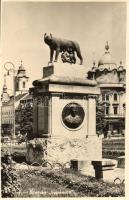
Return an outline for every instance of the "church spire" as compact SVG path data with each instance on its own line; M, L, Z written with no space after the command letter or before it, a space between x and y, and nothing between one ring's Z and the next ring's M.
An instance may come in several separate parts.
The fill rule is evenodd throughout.
M19 66L19 70L25 70L23 65L23 61L21 59L21 65Z
M15 82L16 94L26 93L28 90L28 82L29 78L30 77L26 76L26 70L24 66L23 67L23 62L21 59L20 65L18 69L17 74L15 78Z
M2 104L3 103L5 103L9 101L10 99L9 94L7 92L6 77L6 73L4 76L4 78L3 91L1 97Z
M26 75L26 71L23 65L23 61L21 59L21 63L18 69L17 76L23 76L24 75L25 76Z
M7 92L6 79L6 74L4 74L4 83L3 88L3 92Z

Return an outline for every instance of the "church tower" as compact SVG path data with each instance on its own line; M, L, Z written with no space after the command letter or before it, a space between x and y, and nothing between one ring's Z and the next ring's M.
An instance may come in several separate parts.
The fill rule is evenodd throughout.
M19 67L17 74L15 78L15 87L16 95L21 94L28 92L28 82L29 78L30 77L26 76L26 71L23 65L22 61L21 60L21 65Z
M7 92L6 77L6 75L4 75L4 80L3 91L1 96L1 100L2 104L3 104L7 103L10 99L9 94Z

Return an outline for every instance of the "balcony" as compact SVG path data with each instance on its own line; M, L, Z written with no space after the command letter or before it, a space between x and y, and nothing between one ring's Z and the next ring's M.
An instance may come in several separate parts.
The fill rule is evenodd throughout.
M105 118L108 118L106 119L111 118L125 118L125 113L121 113L123 114L110 114L106 115L105 113Z

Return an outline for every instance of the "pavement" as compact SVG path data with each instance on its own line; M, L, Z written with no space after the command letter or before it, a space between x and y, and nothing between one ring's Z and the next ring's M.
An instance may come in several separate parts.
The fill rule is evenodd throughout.
M116 183L118 183L122 182L125 178L125 169L121 168L116 168L113 170L104 171L103 176L103 180L106 181L110 182L114 182L114 179Z
M103 180L109 182L113 183L115 180L115 183L122 183L120 182L124 181L125 177L125 169L123 168L116 168L118 167L114 168L113 170L109 170L103 171ZM89 175L95 177L95 171L92 169L91 169L87 171L81 171L81 174L85 175Z

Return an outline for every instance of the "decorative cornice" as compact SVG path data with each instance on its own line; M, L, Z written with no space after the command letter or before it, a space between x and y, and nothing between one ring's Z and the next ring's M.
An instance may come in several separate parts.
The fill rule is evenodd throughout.
M61 84L72 85L76 85L89 86L93 87L97 85L97 82L93 80L79 78L69 77L61 76L63 77L59 76L61 77L58 76L52 75L46 78L43 78L39 80L35 80L33 83L34 86L38 86L46 84L54 83L55 84Z

